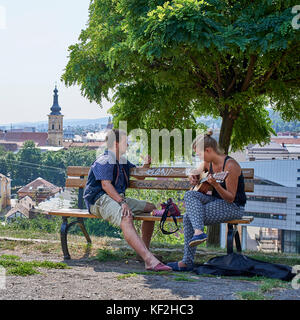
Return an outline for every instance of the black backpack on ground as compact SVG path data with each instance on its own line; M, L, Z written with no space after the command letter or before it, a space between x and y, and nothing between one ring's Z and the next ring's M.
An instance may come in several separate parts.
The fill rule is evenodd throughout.
M207 274L219 276L244 276L248 277L261 276L287 281L291 281L295 275L292 271L292 267L280 264L275 264L257 260L246 256L241 254L233 253L227 255L215 257L211 259L207 262L205 264L197 265L194 270L197 274Z

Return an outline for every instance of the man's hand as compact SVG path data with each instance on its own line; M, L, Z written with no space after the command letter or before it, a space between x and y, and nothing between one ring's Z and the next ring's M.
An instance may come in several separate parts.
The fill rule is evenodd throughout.
M151 155L148 155L143 158L144 162L143 168L150 168L150 167L152 160L150 156Z
M122 206L122 216L125 217L130 217L132 216L132 212L127 203L123 203Z

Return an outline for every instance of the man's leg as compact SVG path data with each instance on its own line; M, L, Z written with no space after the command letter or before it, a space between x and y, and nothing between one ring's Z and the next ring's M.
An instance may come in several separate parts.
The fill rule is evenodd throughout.
M138 255L140 255L145 262L145 267L148 268L153 268L158 264L161 262L156 258L153 255L148 249L145 244L142 240L137 233L133 223L133 218L131 217L123 217L120 226L123 232L124 237L128 244L136 251Z
M148 249L150 248L150 244L152 236L154 230L155 222L153 221L143 221L142 226L142 230L141 228L142 234L142 239ZM148 203L147 203L143 211L149 213L156 209L156 207L154 204Z

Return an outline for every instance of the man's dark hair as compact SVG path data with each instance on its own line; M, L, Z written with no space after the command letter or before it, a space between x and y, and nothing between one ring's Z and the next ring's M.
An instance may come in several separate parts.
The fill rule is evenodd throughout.
M112 148L114 144L115 140L118 144L123 136L127 136L127 134L124 130L116 129L111 129L107 134L106 138L107 148Z

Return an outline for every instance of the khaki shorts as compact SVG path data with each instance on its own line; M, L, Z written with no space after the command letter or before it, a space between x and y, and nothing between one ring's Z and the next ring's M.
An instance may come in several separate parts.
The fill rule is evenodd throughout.
M104 194L96 201L94 205L91 205L90 209L91 213L98 217L110 222L111 223L116 226L120 226L122 218L122 209L120 205L108 195ZM146 206L147 202L143 200L139 200L131 198L126 197L126 201L134 216L136 215L143 214ZM120 195L124 196L123 194Z

